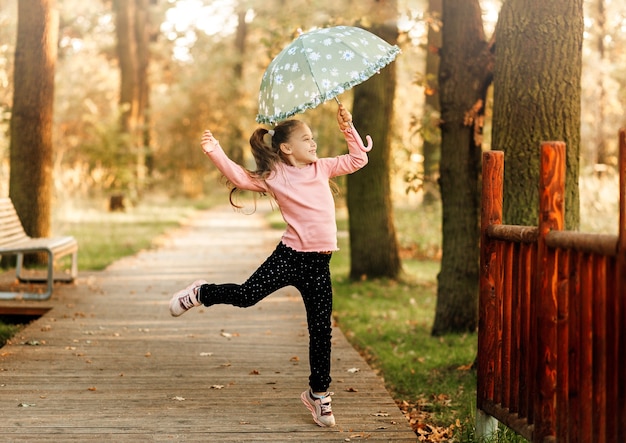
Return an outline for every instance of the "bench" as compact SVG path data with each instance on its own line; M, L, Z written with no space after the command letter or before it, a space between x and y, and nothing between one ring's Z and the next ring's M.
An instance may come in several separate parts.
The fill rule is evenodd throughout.
M0 198L0 255L16 255L16 278L23 283L47 283L46 292L0 292L0 299L47 300L52 295L54 281L73 282L77 276L77 260L78 244L75 238L71 236L42 238L33 238L28 236L25 231L13 204L10 198ZM23 275L24 268L24 254L47 253L47 270L46 279L36 275L29 276ZM55 259L71 255L71 268L69 274L65 273L61 276L55 276L54 271Z

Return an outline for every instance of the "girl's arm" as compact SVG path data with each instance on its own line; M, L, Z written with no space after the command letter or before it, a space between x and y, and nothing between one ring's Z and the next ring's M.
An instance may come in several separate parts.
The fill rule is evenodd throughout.
M218 140L216 140L210 131L206 130L203 134L201 141L201 145L203 150L215 165L230 182L239 189L260 192L267 192L268 190L263 180L257 178L253 178L244 168L231 160L227 156L220 145Z
M372 138L369 135L365 137L369 145L365 146L360 136L352 123L352 116L340 103L337 115L337 119L339 126L343 133L348 146L349 153L332 158L328 158L317 160L327 167L329 178L352 173L364 167L368 162L367 152L371 150L373 146Z

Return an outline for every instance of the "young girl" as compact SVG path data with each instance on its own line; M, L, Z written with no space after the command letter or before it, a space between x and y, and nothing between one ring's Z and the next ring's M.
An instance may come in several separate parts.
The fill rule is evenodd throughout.
M270 194L276 201L287 226L280 243L268 259L242 284L210 284L204 280L199 280L174 295L169 303L172 316L179 316L191 308L201 305L227 304L242 307L252 306L280 288L292 285L298 289L305 303L309 335L309 351L310 367L309 388L300 396L304 404L311 412L314 420L319 426L335 426L335 420L331 408L330 377L332 292L329 264L332 252L337 250L335 207L329 179L354 172L368 163L366 152L372 148L371 138L367 136L368 147L364 146L359 135L351 124L352 115L340 104L337 114L337 120L347 142L349 153L332 158L317 158L316 143L308 126L299 120L287 120L280 123L272 130L258 128L251 136L250 143L257 167L256 172L249 171L230 160L210 131L204 131L201 142L202 149L229 181L233 188Z

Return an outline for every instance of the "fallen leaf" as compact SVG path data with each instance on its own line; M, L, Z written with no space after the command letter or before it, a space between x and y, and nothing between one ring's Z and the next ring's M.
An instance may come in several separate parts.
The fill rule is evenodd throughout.
M252 370L249 374L250 375L260 375L260 372L259 371L255 369L256 370Z
M351 368L347 370L348 373L352 373L353 374L358 372L361 370L358 368Z
M345 391L348 392L358 392L358 390L352 387L348 387L350 388L346 388Z
M147 352L145 355L145 357L151 357L151 352Z
M97 390L97 388L95 387L90 387L89 386L88 391L92 391L92 392Z
M223 389L224 387L224 385L213 385L212 384L211 389Z
M172 398L173 400L178 401L185 401L185 398L184 397L176 396Z
M35 404L23 403L19 403L18 406L19 407L25 408L30 407L36 406Z
M200 356L204 357L211 356L214 354L211 352L202 352L201 351Z
M294 356L290 358L290 362L299 362L300 360L298 356Z

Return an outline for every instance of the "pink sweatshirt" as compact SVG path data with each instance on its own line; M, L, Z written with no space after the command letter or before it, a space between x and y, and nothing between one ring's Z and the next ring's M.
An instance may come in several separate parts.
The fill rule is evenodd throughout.
M287 246L295 250L305 252L325 252L337 250L337 234L334 199L329 184L329 179L354 172L365 166L369 160L366 153L373 146L368 136L368 147L364 146L361 137L353 127L343 131L350 153L331 158L321 158L303 168L299 168L283 163L277 164L277 170L266 179L253 178L239 165L228 158L220 146L207 154L217 167L237 188L259 192L266 192L273 196L287 225L281 241Z

